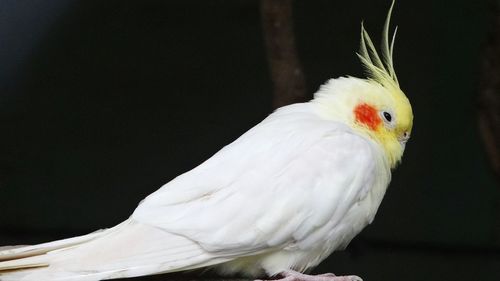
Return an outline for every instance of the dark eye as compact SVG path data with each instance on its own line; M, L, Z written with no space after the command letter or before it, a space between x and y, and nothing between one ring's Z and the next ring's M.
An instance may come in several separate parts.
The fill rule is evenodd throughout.
M386 112L383 112L383 115L385 119L389 122L393 121L392 120L392 117L390 113Z

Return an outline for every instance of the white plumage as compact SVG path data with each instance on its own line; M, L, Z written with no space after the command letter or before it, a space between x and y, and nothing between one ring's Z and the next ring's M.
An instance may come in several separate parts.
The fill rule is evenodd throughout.
M27 270L0 273L1 281L22 280L28 281L65 280L88 281L162 273L212 266L224 273L240 272L252 276L263 274L274 275L288 269L303 271L318 264L334 250L342 248L373 219L390 179L390 166L380 145L370 138L349 126L349 114L344 118L334 117L350 106L344 101L330 114L331 107L323 107L330 102L335 103L337 99L351 99L342 91L385 91L382 86L358 78L340 78L331 81L316 94L316 99L308 103L296 104L281 108L196 168L176 178L143 200L129 219L116 227L78 238L0 252L0 270L35 267Z
M0 252L0 281L91 281L180 271L211 266L224 274L238 273L254 276L283 274L286 280L319 281L360 280L357 276L339 277L309 277L289 270L302 272L318 264L335 250L344 248L374 217L390 181L391 171L400 160L411 131L413 120L411 105L399 86L392 63L393 42L389 45L388 38L391 7L383 31L382 58L379 57L366 31L362 28L361 46L359 55L371 79L344 77L331 80L321 87L310 102L286 106L278 110L196 168L174 179L143 200L129 219L115 227L79 237L32 246L5 249Z

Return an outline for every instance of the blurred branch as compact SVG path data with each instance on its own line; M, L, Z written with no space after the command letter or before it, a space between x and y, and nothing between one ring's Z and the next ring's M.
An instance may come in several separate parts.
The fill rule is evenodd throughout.
M497 5L495 12L494 28L486 45L482 63L482 72L479 97L479 107L478 118L480 131L491 166L498 180L500 180L500 9Z
M500 184L500 4L496 2L494 12L493 27L487 43L486 44L482 60L482 64L480 84L478 116L478 123L486 152L493 171ZM497 243L500 244L500 198L497 197L496 207L493 233Z
M305 79L296 50L292 19L292 0L261 0L261 12L262 26L264 35L268 61L274 86L274 92L273 105L275 108L297 102L302 102L306 100L306 96Z

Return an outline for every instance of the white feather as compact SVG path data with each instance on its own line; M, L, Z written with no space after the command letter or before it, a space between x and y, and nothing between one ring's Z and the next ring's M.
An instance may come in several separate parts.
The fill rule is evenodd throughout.
M47 280L86 281L137 276L176 271L216 265L220 271L227 273L238 271L251 275L266 273L272 275L288 269L303 271L317 264L336 249L343 247L373 219L390 179L390 168L379 144L353 130L345 120L325 119L317 103L304 103L283 107L202 164L168 183L142 201L129 220L111 229L74 239L0 252L0 257L8 261L0 262L0 281L42 281ZM369 83L353 78L337 79L338 87L350 83L365 87L374 87ZM1 271L38 265L47 266L21 271ZM21 259L8 260L13 257Z

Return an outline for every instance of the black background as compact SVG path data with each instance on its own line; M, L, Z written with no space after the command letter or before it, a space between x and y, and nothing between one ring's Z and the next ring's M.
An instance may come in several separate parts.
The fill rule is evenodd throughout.
M272 112L272 88L260 23L259 2L238 0L198 1L11 1L0 1L0 245L34 243L76 235L111 226L127 218L141 199L176 176L194 167ZM412 103L415 116L414 130L402 164L394 173L394 178L374 223L353 242L346 252L333 253L316 271L357 274L369 280L500 280L500 189L492 174L478 134L476 110L481 51L492 23L493 5L488 1L397 1L392 22L399 26L395 49L395 65L401 85ZM363 76L362 69L354 52L358 49L361 19L377 43L390 1L314 1L294 1L294 26L299 56L303 65L310 95L329 78L346 75Z

